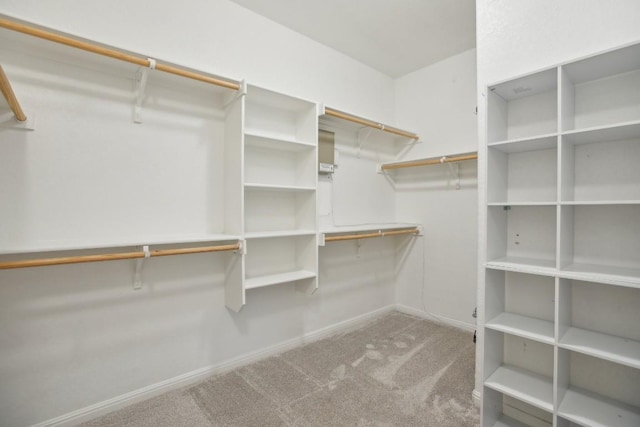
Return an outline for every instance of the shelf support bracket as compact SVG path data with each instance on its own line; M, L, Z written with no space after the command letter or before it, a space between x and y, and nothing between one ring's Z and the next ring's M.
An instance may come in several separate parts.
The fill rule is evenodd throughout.
M461 187L459 172L459 164L457 163L447 163L448 167L449 167L449 171L454 179L456 180L456 190L459 190ZM444 163L446 159L446 157L442 157L440 161Z
M325 237L326 237L325 233L319 233L318 236L317 240L318 242L318 246L325 246L326 244L326 242Z
M136 259L135 272L134 274L133 287L134 290L138 290L142 289L143 284L142 273L144 262L146 259L150 258L150 254L149 245L143 246L144 258L140 258Z
M146 86L148 80L149 70L155 70L156 66L156 62L153 58L148 58L149 64L148 68L141 68L137 71L136 76L136 101L134 107L133 122L138 124L142 123L142 116L141 118L143 100L144 98Z
M365 142L369 137L370 136L373 129L369 127L363 127L358 130L357 137L358 149L357 154L357 158L361 158L361 153L363 142ZM362 131L367 131L366 135L363 139L362 135Z

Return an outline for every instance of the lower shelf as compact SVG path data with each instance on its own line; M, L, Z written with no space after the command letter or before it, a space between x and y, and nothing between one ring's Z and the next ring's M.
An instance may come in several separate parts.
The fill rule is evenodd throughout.
M625 286L640 287L640 269L634 268L628 268L594 264L574 263L562 268L559 274L562 277L580 280L596 280L600 282Z
M552 322L512 313L504 312L489 321L485 323L485 327L495 330L550 344L554 344L554 327Z
M285 283L292 282L299 280L317 277L315 272L304 270L297 270L297 271L254 277L245 280L245 290Z
M635 368L640 370L640 342L574 327L570 327L562 337L559 342L559 347L600 358Z
M555 259L545 259L527 258L507 256L498 259L487 261L486 266L487 268L528 273L545 274L552 275L556 273L555 263Z
M540 375L518 368L512 366L502 365L485 381L485 386L509 396L513 397L531 405L550 412L553 412L553 388L551 378Z
M576 389L567 390L558 410L558 415L566 419L587 427L607 427L611 426L624 427L635 427L640 426L640 408L636 408L626 405L595 395Z
M493 426L494 427L527 427L527 425L511 418L506 416L502 416Z

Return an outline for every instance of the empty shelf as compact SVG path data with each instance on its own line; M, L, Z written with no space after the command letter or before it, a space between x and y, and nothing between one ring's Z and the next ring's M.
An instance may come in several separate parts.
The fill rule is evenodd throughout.
M485 381L485 386L515 398L539 408L551 412L553 409L553 390L551 378L540 375L521 369L512 366L502 365Z
M316 191L315 187L303 186L280 185L276 185L253 183L245 183L244 185L246 189L254 190L277 191L298 191L302 192L309 191Z
M251 130L253 131L245 131L245 145L250 147L263 148L267 148L275 150L288 151L301 151L315 148L315 144L292 139L286 136L279 136L272 133L257 131Z
M580 280L595 281L610 284L634 287L640 287L640 269L636 268L630 268L593 264L589 264L573 263L561 269L559 275L565 278Z
M328 227L321 230L320 232L324 234L335 234L357 232L373 231L386 230L396 230L413 228L418 227L418 224L406 223L381 223L377 224L369 224L341 226Z
M612 426L621 427L635 427L640 426L640 409L626 405L598 396L575 389L568 389L559 407L558 414L564 418L587 427L608 427Z
M249 232L245 232L245 238L250 239L264 238L281 237L297 236L314 235L316 234L315 230L305 229L303 230L281 230L271 231Z
M532 151L555 148L557 144L557 133L542 135L533 137L521 138L496 142L488 144L488 148L494 148L506 153L512 153Z
M131 238L115 238L84 241L79 239L69 240L48 240L32 242L11 247L0 247L0 255L19 254L43 252L83 250L139 246L148 245L160 245L213 242L234 241L241 240L240 236L221 234L204 234L167 235Z
M596 143L606 141L613 141L640 138L640 121L631 121L612 125L595 127L564 132L563 134L570 142L577 144L585 144Z
M251 289L273 285L282 283L293 282L299 280L311 278L316 276L315 272L304 270L299 270L290 272L268 275L251 278L245 280L245 289Z
M513 419L504 415L500 417L500 419L492 426L495 427L527 427L527 425L519 421Z
M574 327L570 327L560 340L559 346L566 349L586 354L639 369L640 369L640 342L610 335Z
M553 322L543 320L511 313L502 313L497 316L486 323L485 327L495 330L550 344L554 344L554 331Z
M528 273L553 275L556 271L555 266L555 260L547 259L524 258L520 257L512 257L508 256L487 262L486 267L495 269Z

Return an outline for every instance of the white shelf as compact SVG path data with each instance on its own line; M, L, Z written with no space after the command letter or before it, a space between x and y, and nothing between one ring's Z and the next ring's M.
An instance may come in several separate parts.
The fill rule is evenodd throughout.
M594 201L564 201L559 204L569 206L594 205L633 205L640 204L640 200L596 200Z
M609 125L593 127L568 131L562 133L569 141L575 144L585 144L596 143L606 141L613 141L640 138L640 120Z
M268 275L251 278L245 280L245 290L285 283L292 282L299 280L317 277L315 272L304 270L297 270L297 271Z
M640 342L574 327L570 327L559 342L559 346L566 349L582 353L628 366L638 369L640 369Z
M587 427L636 427L640 426L640 409L609 400L605 398L595 396L575 389L570 389L566 391L558 410L558 415Z
M640 287L640 269L634 268L628 268L609 266L594 264L580 264L574 263L562 268L558 274L560 277L578 280L592 281L618 285L623 286Z
M530 137L507 140L490 143L488 145L489 148L494 148L506 153L516 153L539 150L550 149L557 147L557 141L558 133L551 133L549 134Z
M285 135L280 135L263 131L255 130L245 130L245 145L249 147L264 148L285 151L301 151L314 149L316 145L311 143L293 139Z
M126 247L149 245L160 245L198 243L230 241L234 241L241 240L241 236L221 234L186 234L180 235L152 236L148 238L132 238L106 239L90 241L72 240L54 240L34 242L17 246L0 248L0 255L61 251L84 250Z
M555 260L530 258L514 257L509 256L489 261L486 263L486 267L494 269L526 273L550 275L554 275L557 271L555 267Z
M554 326L552 322L512 313L504 313L500 314L494 318L485 323L485 327L495 330L549 344L554 344Z
M305 186L279 185L253 183L245 183L244 185L246 189L253 190L278 191L301 192L307 192L316 191L315 187Z
M491 202L486 204L489 206L524 206L522 207L531 206L555 206L558 204L554 201L542 202L529 202L526 201L522 202Z
M486 87L486 191L481 201L486 207L486 240L481 258L486 259L483 284L485 313L482 363L485 381L484 408L492 410L483 418L486 425L510 426L513 422L497 420L505 403L500 393L554 414L554 425L640 427L639 375L640 371L640 337L637 332L640 285L640 169L636 164L640 154L640 64L640 43L631 45ZM537 408L519 409L526 417L536 417ZM506 414L527 421L514 413Z
M303 229L301 230L286 230L270 231L250 232L246 232L244 236L247 239L254 239L264 238L283 237L300 236L311 235L315 235L317 231L308 229Z
M519 421L513 419L504 415L500 417L500 419L492 426L495 427L527 427L527 425Z
M365 224L357 225L335 226L324 228L319 232L323 234L335 234L355 232L375 231L384 230L398 230L419 227L419 224L407 223L381 223L379 224Z
M516 367L503 365L498 368L485 382L485 386L520 400L531 405L550 412L553 410L553 388L551 378L536 374Z

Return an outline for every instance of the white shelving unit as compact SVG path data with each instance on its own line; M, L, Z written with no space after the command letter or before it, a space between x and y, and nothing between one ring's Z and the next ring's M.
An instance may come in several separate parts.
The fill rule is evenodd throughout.
M243 234L246 240L245 268L242 289L242 301L246 290L285 283L295 282L298 288L312 294L317 288L318 257L316 209L317 169L317 104L254 86L248 85L245 102L244 141L242 160L243 180L242 196L244 209Z
M640 426L640 235L640 84L640 45L634 45L490 86L487 91L486 222L487 239L482 324L484 338L482 426L538 425L571 426Z

